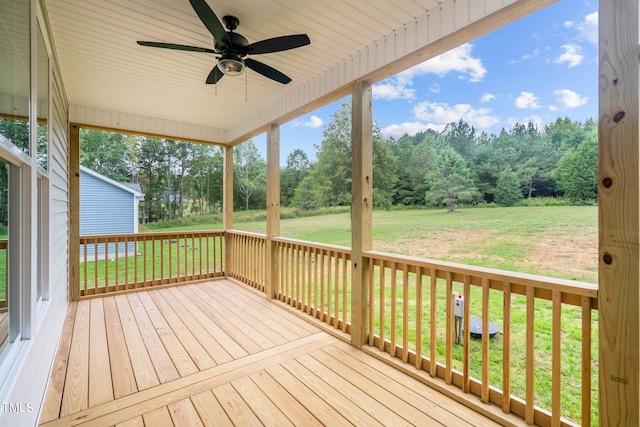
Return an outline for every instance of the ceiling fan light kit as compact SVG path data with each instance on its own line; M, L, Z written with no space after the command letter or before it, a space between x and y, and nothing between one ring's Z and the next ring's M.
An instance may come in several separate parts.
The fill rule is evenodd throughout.
M224 16L222 20L228 30L227 32L220 21L205 0L189 0L195 12L213 37L215 49L160 42L138 41L139 45L159 48L207 53L217 55L217 63L206 78L206 84L216 84L224 76L239 76L248 68L268 78L283 84L289 83L291 78L272 67L247 56L285 51L310 44L310 38L305 34L282 36L264 40L250 44L244 36L233 31L239 26L239 19L231 15Z

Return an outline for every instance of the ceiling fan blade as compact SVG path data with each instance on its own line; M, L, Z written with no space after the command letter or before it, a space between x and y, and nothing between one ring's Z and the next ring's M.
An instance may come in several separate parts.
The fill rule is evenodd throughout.
M211 71L208 76L206 80L206 84L216 84L224 75L216 65Z
M245 58L245 65L260 74L266 77L276 81L283 84L287 84L291 82L291 78L270 66L250 58Z
M145 46L177 50L190 51L196 52L211 53L217 53L215 50L206 48L184 45L177 44L143 41L137 41L138 45Z
M304 46L310 44L310 38L305 34L297 34L295 35L291 35L272 38L260 41L247 45L243 50L245 54L263 54L284 51Z
M217 43L225 43L230 48L232 44L223 26L218 18L205 0L189 0L193 8L200 19L212 35Z

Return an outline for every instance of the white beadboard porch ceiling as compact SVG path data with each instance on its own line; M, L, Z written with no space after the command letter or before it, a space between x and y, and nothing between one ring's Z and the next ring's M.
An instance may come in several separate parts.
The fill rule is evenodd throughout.
M240 24L236 31L252 42L283 35L305 33L311 38L311 45L284 52L252 56L290 76L293 81L285 86L249 70L240 77L225 76L216 87L204 83L216 59L210 54L143 47L136 44L137 40L183 44L212 48L213 40L187 0L45 0L56 51L69 101L71 121L81 124L219 143L237 143L264 130L271 123L281 123L346 94L353 82L365 78L373 83L543 7L554 0L349 0L324 2L313 0L206 0L218 17L233 15L239 18Z

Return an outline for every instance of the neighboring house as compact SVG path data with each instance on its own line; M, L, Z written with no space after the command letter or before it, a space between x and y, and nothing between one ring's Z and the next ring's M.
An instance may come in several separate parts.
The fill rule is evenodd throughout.
M123 183L113 180L86 167L80 166L80 236L126 234L138 232L138 206L143 197L139 184ZM95 249L94 245L88 245L87 258L91 260L95 259ZM103 259L106 247L102 244L97 246L98 259ZM109 249L109 256L113 256L115 252L115 244L110 244ZM131 254L135 253L135 246L131 242L127 250ZM119 245L118 251L124 254L124 243ZM81 248L80 254L81 260L85 257Z

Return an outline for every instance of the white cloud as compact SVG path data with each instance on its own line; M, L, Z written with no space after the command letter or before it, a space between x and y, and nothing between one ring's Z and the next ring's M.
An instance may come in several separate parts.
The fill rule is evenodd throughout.
M564 107L569 108L576 108L583 105L587 103L589 97L584 97L573 91L568 89L563 89L559 90L555 90L554 93L559 103L561 103Z
M540 108L537 97L532 93L523 91L519 97L515 100L515 106L520 109L535 109Z
M576 25L577 30L579 31L580 37L589 42L594 44L598 44L598 19L599 17L598 12L593 12L593 13L586 15L584 21L583 21Z
M373 85L372 93L373 99L384 99L388 100L401 99L413 99L415 95L415 90L410 88L411 82L401 81L395 78L390 78L381 83Z
M492 101L496 99L495 95L488 93L484 93L480 100L481 103L487 103Z
M472 56L473 45L467 43L413 67L398 74L399 81L406 81L411 82L415 76L430 73L442 76L450 72L457 72L468 77L471 82L477 82L483 79L487 71L484 67L480 58Z
M554 112L557 111L557 107L554 105L549 105L548 107L550 111Z
M581 46L574 44L568 44L560 47L565 51L553 61L555 63L560 64L567 63L569 68L571 68L580 64L584 58Z
M393 124L389 126L382 128L381 131L383 135L388 138L393 137L397 139L401 137L406 134L410 135L414 135L419 132L424 131L428 129L432 129L438 132L440 132L444 129L446 125L437 125L429 123L425 123L418 121L412 122L406 122L399 124Z
M430 92L435 93L439 93L441 90L441 86L439 84L435 83L429 89Z
M300 124L304 126L312 128L317 128L322 127L324 123L322 119L316 115L312 115L309 119L309 120Z
M491 114L491 110L484 108L474 108L468 104L458 104L451 106L445 103L431 103L426 101L418 104L414 107L413 112L416 118L425 122L429 122L438 125L445 125L452 122L456 122L461 119L474 127L482 129L487 128L499 123L499 119Z

